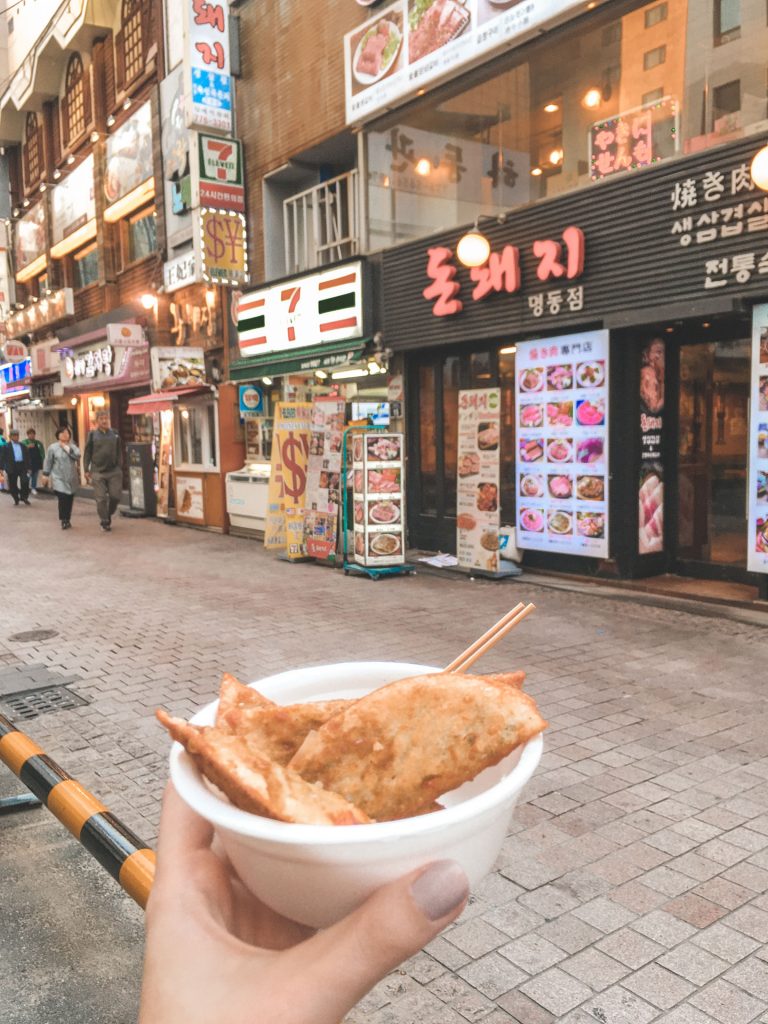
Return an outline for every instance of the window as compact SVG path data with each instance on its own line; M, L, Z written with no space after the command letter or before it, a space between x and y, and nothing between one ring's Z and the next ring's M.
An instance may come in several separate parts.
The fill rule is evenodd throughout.
M25 126L25 137L23 147L23 159L25 187L28 189L36 184L40 180L42 167L41 150L41 130L36 113L30 112L27 116Z
M646 29L666 20L668 16L668 2L662 2L653 7L646 9L645 14L645 27Z
M723 118L738 113L741 108L741 84L738 79L713 89L712 94L712 112L713 126L717 131L717 122Z
M217 465L217 443L215 405L212 401L204 404L188 406L177 411L176 416L176 433L177 443L176 447L177 465L193 466L208 469L215 469Z
M152 36L151 25L151 12L149 0L122 0L121 21L121 28L115 39L118 85L124 89L140 76L144 71L149 40Z
M740 0L714 0L714 45L720 45L739 38L741 34L740 29L741 22L740 13Z
M644 70L649 70L665 63L666 59L666 45L662 45L645 52L643 59Z
M74 254L74 289L81 289L98 281L99 274L98 261L98 251L95 243Z
M643 94L641 101L642 107L656 103L662 99L665 95L663 86Z
M143 209L127 218L127 240L125 256L125 262L130 263L143 259L155 252L157 248L156 221L154 205Z
M65 93L61 102L64 144L68 148L84 133L91 119L89 85L81 57L76 53L70 58L67 68L65 79Z

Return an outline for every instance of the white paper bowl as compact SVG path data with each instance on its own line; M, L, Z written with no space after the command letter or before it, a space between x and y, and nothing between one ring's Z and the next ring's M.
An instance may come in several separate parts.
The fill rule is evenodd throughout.
M180 744L174 742L170 757L170 775L178 793L194 811L213 824L223 848L246 887L270 907L289 918L314 927L326 927L345 916L382 885L434 860L453 859L461 864L473 887L491 870L501 848L518 795L532 775L541 757L543 742L540 735L441 800L446 809L417 817L367 825L333 826L291 824L272 820L238 809L212 791ZM252 684L261 693L280 704L339 698L358 698L390 681L441 670L432 666L392 662L351 662L294 670L267 677ZM198 725L214 724L217 700L198 712L190 721Z

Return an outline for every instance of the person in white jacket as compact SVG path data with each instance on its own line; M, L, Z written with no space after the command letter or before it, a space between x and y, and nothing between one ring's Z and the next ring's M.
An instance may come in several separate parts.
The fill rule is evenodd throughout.
M48 449L44 463L42 482L46 483L50 480L51 485L58 498L58 512L62 529L69 529L71 525L71 516L75 493L79 484L78 465L81 453L78 447L72 443L70 427L61 425L56 432L56 441Z

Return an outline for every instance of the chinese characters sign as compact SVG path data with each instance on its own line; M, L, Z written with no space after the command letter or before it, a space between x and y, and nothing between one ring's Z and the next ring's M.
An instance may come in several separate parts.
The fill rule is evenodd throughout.
M750 432L749 437L748 570L755 572L768 572L768 304L758 304L753 310L752 374Z
M230 76L229 10L227 0L186 0L186 11L188 20L186 65L189 70L189 102L186 106L187 126L209 127L228 132L232 130L232 80Z
M608 384L609 332L595 331L516 344L516 396L517 434L516 473L517 495L517 544L519 548L608 558L608 417Z
M239 213L202 209L200 213L200 238L203 280L220 284L241 284L248 281L248 261L245 216Z
M495 574L499 568L500 495L499 491L501 427L501 397L499 388L460 390L458 396L457 509L457 554L459 565Z
M671 156L677 151L679 138L677 101L672 97L666 97L656 103L628 111L593 125L590 135L591 173L592 180L599 180L618 172L645 167Z
M344 37L347 123L358 123L401 103L443 80L455 76L459 69L484 61L513 44L520 43L565 17L576 14L582 5L574 0L529 0L501 3L482 0L397 0Z

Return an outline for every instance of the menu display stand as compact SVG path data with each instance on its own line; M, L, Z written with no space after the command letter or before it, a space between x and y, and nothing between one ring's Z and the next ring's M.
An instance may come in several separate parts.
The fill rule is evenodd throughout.
M386 428L366 427L351 427L344 430L342 449L342 474L344 483L342 497L342 530L343 566L345 575L353 574L366 575L373 580L386 576L415 573L415 566L404 562L405 526L403 435L390 432ZM350 560L348 519L350 462L348 452L352 455L351 464L353 511L354 560Z

